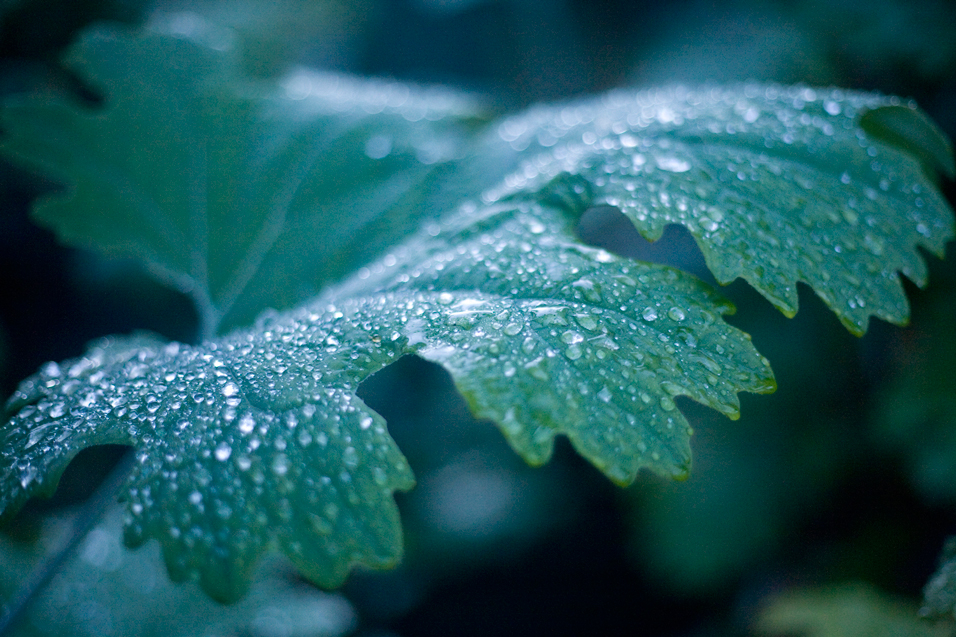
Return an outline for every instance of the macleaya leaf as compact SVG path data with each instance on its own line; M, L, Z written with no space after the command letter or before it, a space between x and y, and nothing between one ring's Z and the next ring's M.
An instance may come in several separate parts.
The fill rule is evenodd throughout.
M446 367L476 415L493 419L517 452L534 465L547 461L558 433L618 484L628 484L642 467L680 478L690 468L690 428L674 402L684 395L736 419L739 391L770 392L775 387L770 367L745 334L722 321L734 308L701 281L671 268L624 259L583 244L573 230L590 205L617 204L650 239L671 222L688 225L721 283L742 275L787 312L796 311L796 281L809 281L853 331L862 332L870 314L902 322L907 312L896 270L921 282L925 275L916 244L939 250L952 231L950 214L911 154L867 138L855 121L862 111L897 104L892 99L854 93L766 87L626 93L529 113L474 133L475 110L458 97L332 76L296 72L278 88L238 78L229 33L195 27L187 36L92 31L72 50L71 62L107 92L107 109L93 113L62 104L23 102L5 111L5 153L67 181L70 191L44 200L34 212L66 241L136 257L195 296L207 339L193 346L142 336L101 340L79 359L46 366L21 385L7 406L8 420L0 431L0 511L8 518L32 495L51 492L70 459L83 447L108 443L133 445L138 459L127 490L126 540L133 546L158 538L173 579L197 579L214 598L233 601L245 591L259 554L277 545L306 577L324 586L338 586L354 563L385 568L401 556L401 529L392 493L413 486L412 473L379 417L354 394L361 381L405 354L416 354Z
M546 461L557 433L566 433L576 447L617 482L628 483L642 466L681 476L690 464L689 428L673 401L684 394L736 417L736 391L772 391L770 367L741 333L718 318L732 308L696 279L669 268L631 262L575 242L570 230L581 206L568 208L514 200L477 210L467 207L440 227L431 227L345 284L298 310L263 319L255 327L197 346L151 344L143 339L107 341L77 360L48 366L20 387L9 405L13 415L2 440L4 509L15 510L30 494L50 489L76 450L92 444L133 444L140 460L130 480L127 542L136 546L149 537L159 537L173 579L196 577L215 598L231 601L243 593L256 558L274 539L304 575L324 586L339 585L353 562L384 567L396 561L401 549L399 519L390 492L412 486L411 472L378 418L353 393L362 380L404 354L415 353L446 366L477 414L495 419L515 448L534 464ZM558 180L543 200L577 185Z
M11 103L4 108L4 152L69 184L70 192L41 200L32 211L36 220L55 229L61 240L113 254L138 258L163 280L192 295L199 310L204 338L248 324L265 308L286 308L306 299L378 255L428 217L456 204L460 195L447 195L441 183L451 159L460 156L469 123L478 119L480 110L465 97L436 89L416 92L402 85L305 72L293 73L278 86L241 80L231 34L188 21L192 28L176 38L151 32L130 36L103 29L87 31L70 53L66 62L107 95L105 111L88 111L58 101ZM475 187L464 174L457 174L452 189Z
M926 266L916 247L922 246L942 257L945 243L953 237L953 214L920 161L952 171L952 150L942 133L912 105L895 98L837 89L748 85L694 90L675 88L642 92L615 91L599 99L558 108L540 108L499 124L500 134L524 154L535 157L508 180L508 188L522 188L566 171L582 175L594 186L595 203L619 206L646 239L657 240L668 223L681 223L693 235L718 283L726 284L742 276L789 317L797 311L797 282L808 283L853 334L864 334L871 315L899 325L908 322L909 308L899 277L899 271L922 287L926 281ZM879 137L867 136L859 121L866 116Z

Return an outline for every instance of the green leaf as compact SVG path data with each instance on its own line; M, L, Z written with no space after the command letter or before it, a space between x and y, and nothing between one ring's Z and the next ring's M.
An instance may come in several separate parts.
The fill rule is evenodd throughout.
M304 300L372 258L442 208L435 204L450 198L439 183L451 159L460 157L468 123L479 117L477 107L464 97L435 89L416 92L403 85L302 72L288 76L280 86L240 80L231 32L192 22L188 40L146 32L131 36L103 29L88 31L72 50L66 62L106 93L107 109L91 112L57 101L13 103L4 109L4 152L67 183L72 192L47 198L34 208L34 217L69 243L140 259L165 281L192 295L199 309L205 338L250 323L263 308L286 308ZM473 185L461 174L450 190Z
M631 261L585 245L574 234L579 218L590 205L619 204L645 235L656 238L671 221L689 225L721 283L743 275L787 311L796 310L796 281L809 280L853 330L862 331L870 314L902 321L906 310L896 269L923 281L917 243L939 250L953 222L915 157L868 140L855 122L858 111L883 105L888 98L775 87L626 93L526 114L473 135L463 123L475 113L457 97L331 76L297 73L278 88L237 78L229 33L199 28L189 38L93 31L78 44L70 59L110 96L106 111L90 113L63 104L24 102L5 113L6 153L65 179L72 191L42 201L35 213L68 241L137 257L194 294L209 338L197 345L167 344L148 336L101 341L78 359L48 366L22 384L8 405L9 419L0 431L0 511L8 517L32 495L51 492L68 461L83 447L107 443L135 445L138 462L129 482L127 540L133 546L157 537L173 579L196 579L216 599L234 600L245 590L258 556L271 546L278 546L306 577L324 586L337 586L354 563L385 568L401 555L401 531L392 493L412 486L412 473L379 418L354 394L360 382L405 354L416 354L446 367L476 415L495 420L512 446L533 465L547 461L559 433L615 482L628 484L642 467L680 478L690 467L690 428L674 402L683 395L736 418L739 391L770 392L775 386L769 366L745 334L722 321L734 308L700 280L668 267ZM295 310L264 313L254 325L213 338L269 307L283 308L312 296Z
M864 112L860 119L860 125L866 133L874 138L899 147L913 154L923 162L930 176L937 172L943 173L952 179L956 176L956 164L954 160L952 144L927 116L914 108L901 105L890 105Z
M924 588L924 602L919 614L926 617L937 618L956 619L956 538L950 537L946 542L941 553L937 570L930 579Z
M189 637L197 634L197 627L202 626L211 634L230 635L284 634L335 637L352 633L356 623L355 612L342 596L319 591L297 579L288 563L278 558L265 560L249 593L240 603L224 606L197 594L194 586L174 586L163 574L164 567L158 546L150 546L134 554L123 549L122 542L123 510L113 505L83 540L75 553L31 602L20 621L7 633L21 637L39 636L43 637L114 634L129 637ZM54 552L67 524L61 516L51 516L44 520L38 541L28 544L0 536L0 590L22 584L24 574Z
M83 446L111 443L136 445L139 462L130 480L128 542L136 546L149 537L159 537L173 579L196 577L216 599L231 600L242 594L258 555L274 540L304 575L323 586L339 585L353 562L387 567L401 554L400 526L391 491L411 487L411 473L378 417L353 394L361 381L405 353L415 353L446 366L476 413L496 420L513 446L533 464L547 460L556 434L565 432L577 449L616 481L627 484L641 467L682 476L690 463L689 428L673 399L684 394L736 417L738 391L773 391L769 366L744 335L718 318L732 308L699 281L674 269L627 261L573 240L573 215L584 211L519 200L463 210L435 229L431 227L338 289L293 312L264 319L254 328L194 347L109 340L65 365L50 364L16 391L3 441L3 508L9 513L32 494L51 490L71 457ZM541 200L577 184L558 181Z
M952 212L919 161L928 156L948 167L952 162L952 149L940 142L946 138L911 103L903 104L897 99L839 89L749 85L695 90L677 88L640 92L615 91L597 100L551 109L538 109L500 124L499 131L514 147L533 157L508 185L519 189L566 171L584 176L595 188L595 204L619 206L646 239L656 240L670 222L684 225L694 237L718 283L726 284L741 276L790 317L797 311L797 282L809 284L854 335L865 333L871 315L899 325L907 323L909 310L898 272L924 286L927 270L917 245L942 256L945 243L954 236ZM884 107L894 107L894 116L879 121L907 122L919 135L907 131L905 149L869 136L860 126L861 115L877 116ZM915 147L923 150L917 157L907 152Z
M848 584L821 590L792 591L780 596L761 612L756 627L759 634L774 635L790 635L797 634L813 637L943 637L950 634L949 627L944 625L935 626L917 617L916 609L865 584Z
M384 422L354 395L354 375L376 371L396 357L393 343L374 345L360 328L336 318L337 311L327 309L321 316L308 311L256 333L238 333L228 339L191 348L180 344L150 345L145 339L107 340L62 367L52 363L21 386L9 405L17 414L6 427L3 443L3 502L8 513L33 492L50 491L74 453L93 444L135 444L138 462L129 480L127 542L135 547L150 537L159 537L172 578L181 581L195 576L215 599L235 601L245 590L259 554L274 540L305 576L326 587L339 585L353 562L382 567L393 565L401 551L401 533L392 491L413 485L410 469L385 430ZM336 336L350 345L330 347Z

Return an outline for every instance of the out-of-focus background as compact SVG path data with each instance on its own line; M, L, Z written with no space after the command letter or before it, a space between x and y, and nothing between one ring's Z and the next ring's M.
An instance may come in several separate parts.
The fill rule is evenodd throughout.
M730 321L748 332L774 366L780 390L773 396L743 396L743 417L735 423L687 401L680 405L694 426L694 470L688 482L674 483L644 474L626 491L613 486L561 441L554 460L542 469L529 469L509 449L493 425L472 419L441 368L408 357L364 383L360 395L383 416L419 478L415 491L398 495L406 530L406 560L389 573L356 573L342 591L328 596L302 587L281 563L263 567L273 583L236 608L221 609L201 598L194 585L171 586L156 563L154 547L126 554L108 542L118 522L108 514L36 602L23 634L302 635L412 636L639 634L695 637L751 634L765 605L781 592L850 584L915 605L947 535L956 530L956 250L943 262L930 256L930 288L922 292L909 285L914 321L904 330L875 321L864 339L853 338L806 288L797 317L789 321L740 281L724 289L740 310ZM677 0L670 3L617 0L278 0L5 0L0 3L0 92L67 90L95 104L97 95L56 61L76 30L99 18L140 25L156 12L189 11L239 31L250 46L248 72L268 77L296 64L425 83L442 83L477 93L502 114L542 101L564 100L617 87L761 80L875 90L914 98L951 138L956 136L956 4L950 0ZM187 343L196 339L196 317L187 298L156 284L135 264L65 247L28 219L30 201L56 185L3 164L0 177L0 392L4 397L46 360L76 357L94 337L145 328ZM52 500L33 503L0 537L0 595L6 600L43 557L119 456L120 449L98 448L80 454ZM676 265L708 279L701 256L687 234L671 227L657 244L647 244L612 210L594 210L580 224L581 238L625 255ZM948 198L954 202L953 182L943 183Z

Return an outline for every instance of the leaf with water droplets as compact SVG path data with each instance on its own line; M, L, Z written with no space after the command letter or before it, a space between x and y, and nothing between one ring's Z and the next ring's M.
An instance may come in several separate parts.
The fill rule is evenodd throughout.
M718 282L726 284L742 276L790 317L797 311L797 282L809 284L855 335L864 333L871 315L901 325L908 320L909 308L898 273L923 286L927 269L917 247L923 247L942 257L944 245L953 235L953 214L935 185L932 169L953 173L952 148L942 133L912 104L895 98L838 89L750 85L696 90L677 88L639 92L623 91L553 109L540 108L500 124L499 135L529 160L501 192L529 191L564 171L584 177L593 187L593 205L617 205L647 239L658 239L668 223L682 224L693 234Z
M339 585L354 562L379 567L392 565L401 553L401 531L392 492L413 485L410 469L386 431L384 422L353 394L358 380L395 359L395 344L372 343L366 331L337 319L341 314L328 308L321 315L307 310L272 325L194 347L147 338L107 339L94 345L83 357L60 365L50 363L20 387L7 406L14 415L4 429L0 459L3 510L9 515L31 495L51 492L68 462L81 448L99 444L134 444L138 461L128 482L126 541L135 547L150 537L159 538L170 573L176 581L195 577L215 599L236 600L245 590L258 555L275 541L304 575L324 586ZM333 334L350 344L346 347L329 347Z
M735 418L738 412L737 391L771 392L774 386L769 366L744 335L719 318L733 308L699 280L668 267L633 262L581 244L573 235L574 223L584 211L577 181L558 178L535 196L463 208L436 228L422 230L383 259L297 310L265 317L252 328L194 346L139 339L100 342L78 360L48 366L22 384L11 401L0 458L1 506L8 514L35 493L48 491L79 447L107 443L135 445L138 462L129 482L127 540L133 546L158 537L173 579L197 578L215 598L231 600L243 592L258 555L275 541L307 578L327 586L340 584L353 562L385 567L399 556L401 535L392 491L411 487L411 472L379 418L354 395L360 381L405 354L417 354L447 367L476 414L495 419L514 448L535 465L549 458L555 435L566 434L577 449L616 482L627 484L641 467L679 477L690 464L690 427L675 406L676 396L688 396Z
M415 308L402 328L418 354L447 368L476 415L496 421L511 445L533 465L549 459L555 436L565 434L576 449L620 485L630 483L642 466L675 478L685 475L690 465L690 427L675 405L676 396L688 396L736 419L739 391L768 392L775 388L768 362L754 350L746 336L719 318L734 308L699 280L671 268L634 262L582 244L574 237L574 224L586 208L585 181L559 177L537 193L477 207L467 206L444 222L438 234L411 241L396 253L395 263L372 265L373 275L361 285L407 295L414 291ZM422 298L432 299L434 310L422 306Z
M111 96L104 114L47 104L22 105L9 111L7 152L71 181L73 193L45 200L37 210L65 239L137 256L193 292L210 334L244 322L269 305L285 305L319 291L299 308L263 315L255 325L193 345L167 344L148 337L106 340L72 362L48 365L21 385L9 404L0 451L0 510L8 517L32 494L48 493L79 448L103 443L133 444L138 460L127 489L127 542L158 538L174 579L196 578L215 598L232 600L245 589L257 556L275 544L314 582L336 586L355 563L386 567L400 555L401 535L393 492L411 487L412 473L379 418L354 394L361 381L406 353L446 366L475 413L496 421L515 450L535 465L546 461L559 434L616 482L627 484L641 468L681 477L689 468L691 431L675 400L683 395L736 418L739 391L770 392L775 386L769 366L743 333L722 321L733 308L704 283L672 268L634 262L582 244L573 231L584 210L597 203L619 204L648 236L658 236L667 222L688 223L721 282L743 275L786 309L795 309L795 281L806 279L835 302L852 291L855 312L837 310L846 323L861 330L869 313L892 318L897 269L918 279L924 265L912 246L940 248L952 222L916 159L861 132L852 113L888 102L873 96L753 87L699 92L623 93L505 121L483 136L470 136L461 123L472 111L448 96L420 95L405 87L299 73L277 90L232 77L228 38L201 29L188 38L92 32L74 50L73 61ZM840 169L836 184L815 184Z

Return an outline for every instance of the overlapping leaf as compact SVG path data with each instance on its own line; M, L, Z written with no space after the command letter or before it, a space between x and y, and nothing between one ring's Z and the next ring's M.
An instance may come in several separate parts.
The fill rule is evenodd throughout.
M944 637L951 633L948 626L936 625L920 620L915 609L904 599L897 599L864 583L851 583L820 589L796 590L789 591L772 600L760 613L754 627L757 633L763 635L790 635L797 634L814 637Z
M480 117L478 107L463 96L438 90L417 91L389 82L364 83L347 77L303 72L293 73L278 87L241 80L230 35L195 22L172 22L180 31L177 38L150 32L127 37L103 30L90 30L71 52L68 63L106 93L107 110L90 112L59 102L9 104L4 112L5 151L69 184L70 194L45 199L34 208L34 217L70 243L140 259L165 280L192 294L199 309L205 338L250 323L264 307L287 308L316 294L325 284L340 279L416 228L421 219L454 205L460 188L475 188L465 167L451 183L443 180L462 156L469 125ZM482 179L496 179L486 165Z
M230 56L195 40L228 49L229 39L201 29L186 38L94 32L82 41L71 58L108 92L107 111L87 114L63 105L25 104L9 111L7 152L66 179L73 191L42 203L36 213L66 240L134 255L194 292L209 334L240 324L268 306L288 306L332 281L342 281L295 310L269 314L253 326L194 346L167 344L145 337L104 341L77 360L46 366L14 394L0 441L0 507L8 516L32 494L49 492L73 454L87 445L114 443L135 445L139 462L129 482L127 539L134 545L158 537L174 578L196 578L218 599L235 599L245 588L258 555L272 544L280 547L306 576L323 585L337 585L353 563L387 566L400 555L401 537L392 491L412 486L411 472L378 417L354 395L360 381L405 354L416 354L446 366L476 414L494 419L514 448L532 463L545 462L559 433L616 482L628 483L641 467L680 477L690 464L689 428L673 400L683 394L735 418L738 391L772 391L770 368L744 335L721 320L732 308L704 284L676 270L622 259L580 243L573 227L589 205L617 204L652 238L670 221L689 225L721 282L742 275L788 311L795 310L795 282L809 280L851 329L862 331L870 314L902 321L906 314L895 269L922 280L917 243L939 249L952 223L916 158L867 138L853 123L857 112L892 102L882 97L775 89L622 94L511 119L470 140L459 120L470 111L453 98L420 95L411 89L298 73L279 92L232 77ZM802 179L820 179L813 198ZM480 192L517 166L495 189Z
M635 93L618 91L594 101L535 111L501 123L499 133L523 154L535 155L522 172L510 178L508 188L518 189L565 171L583 175L595 186L595 202L619 206L647 239L659 239L666 224L682 223L695 238L711 271L722 285L742 276L790 317L797 311L797 282L808 283L853 333L864 333L871 315L900 325L908 321L909 307L897 272L924 286L927 272L917 245L940 255L953 233L953 214L935 186L935 175L924 168L956 174L950 142L914 105L895 98L836 89L751 85L697 90L678 88Z
M353 561L382 567L400 553L400 530L391 491L411 487L411 473L378 417L353 394L360 381L406 353L416 353L447 366L478 414L495 418L515 448L533 463L547 460L555 434L566 433L576 447L617 482L628 483L642 465L679 476L690 465L689 427L674 405L676 395L687 395L735 416L737 390L771 391L770 367L741 333L720 320L731 307L694 278L668 268L630 262L573 241L573 217L584 210L516 200L478 210L466 209L439 228L426 230L342 287L295 312L262 321L254 328L194 347L111 341L62 366L51 364L17 390L3 443L5 509L12 510L29 495L51 486L77 449L93 444L116 443L136 445L140 461L130 481L128 540L134 545L158 536L174 578L197 577L216 598L233 599L242 592L257 555L275 540L305 575L328 587L339 583ZM559 180L550 190L573 190L574 184Z

